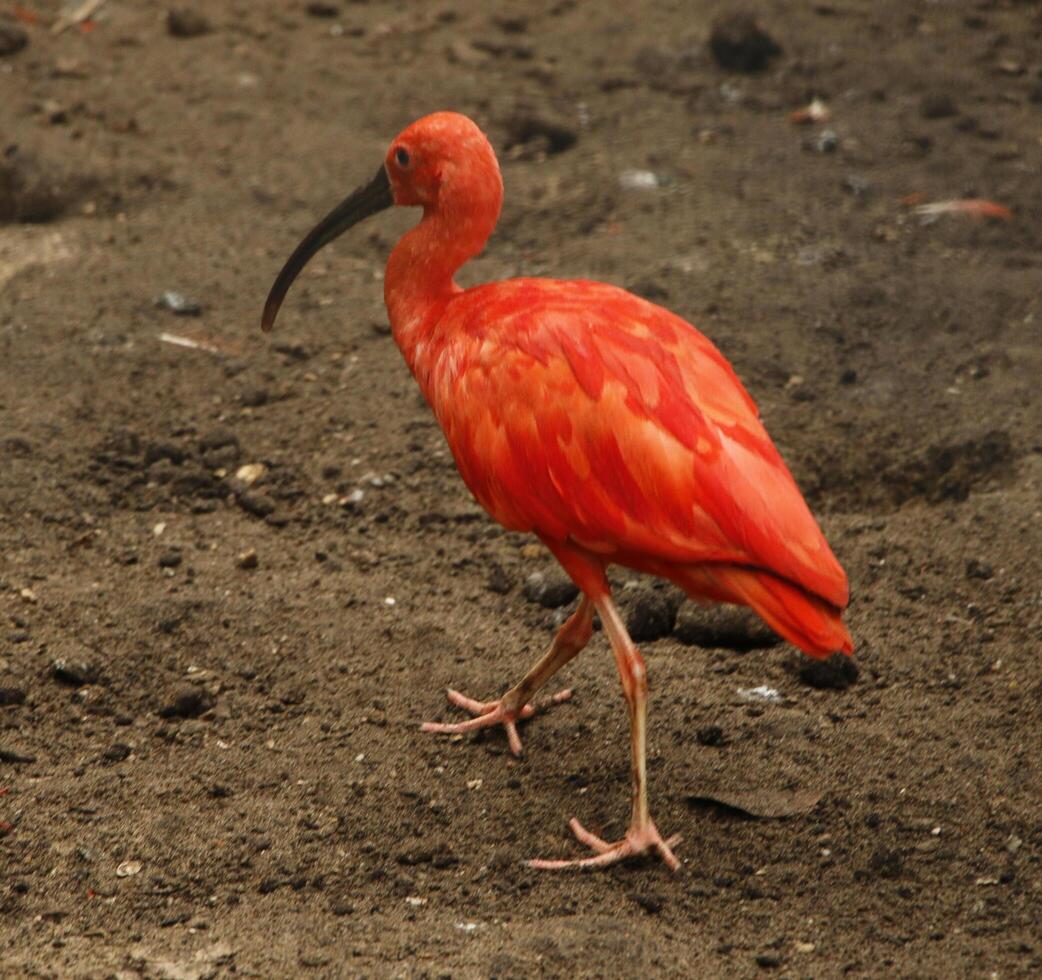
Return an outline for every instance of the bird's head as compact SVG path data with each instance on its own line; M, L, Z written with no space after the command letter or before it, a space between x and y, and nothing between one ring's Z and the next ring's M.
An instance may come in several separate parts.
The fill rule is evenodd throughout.
M269 293L262 317L262 329L270 331L289 287L309 260L323 247L361 221L393 205L423 207L425 215L442 214L463 235L469 222L483 230L482 243L496 223L502 200L502 180L494 151L484 133L466 116L451 112L440 112L423 117L404 129L392 142L375 177L348 196L305 236L282 268Z

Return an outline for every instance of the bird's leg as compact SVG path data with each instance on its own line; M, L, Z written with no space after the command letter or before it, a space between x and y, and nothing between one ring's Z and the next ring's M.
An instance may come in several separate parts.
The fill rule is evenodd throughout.
M447 694L451 703L476 715L471 720L455 724L423 723L421 731L454 734L502 724L506 730L511 751L517 756L522 755L522 745L517 730L517 722L529 718L541 707L560 703L571 698L571 689L564 690L551 697L546 705L538 706L530 702L533 695L562 667L584 648L592 635L593 605L585 593L578 608L559 630L546 653L521 680L498 700L491 702L479 702L450 689Z
M631 819L625 837L618 842L609 843L589 832L576 819L570 820L570 827L577 838L597 853L590 858L571 860L532 860L528 865L540 869L578 868L589 869L605 867L626 858L655 850L673 871L681 865L671 850L680 840L679 834L664 841L650 816L647 789L646 754L646 723L647 689L646 669L643 659L634 645L609 595L596 599L596 607L611 643L627 704L631 727L632 775Z

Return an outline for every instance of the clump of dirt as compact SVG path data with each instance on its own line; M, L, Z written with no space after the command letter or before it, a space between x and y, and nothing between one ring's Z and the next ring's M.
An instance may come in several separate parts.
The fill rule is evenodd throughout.
M96 186L96 181L86 176L69 174L64 169L32 152L13 144L6 147L0 157L0 222L44 223L54 221L66 214Z
M865 506L887 511L915 501L933 505L954 501L964 501L976 487L1009 485L1015 478L1017 454L1012 438L1005 430L992 430L981 434L901 452L895 448L874 447L859 461L856 456L834 457L824 464L811 493L816 500L829 500L832 505L857 509Z

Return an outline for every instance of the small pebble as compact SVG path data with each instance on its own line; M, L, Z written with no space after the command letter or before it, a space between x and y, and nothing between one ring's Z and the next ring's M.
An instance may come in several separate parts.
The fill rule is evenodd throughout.
M258 568L259 562L257 553L255 549L250 549L241 553L237 556L236 563L237 567L244 570L252 570Z
M9 706L20 705L24 703L26 698L26 693L23 689L16 687L0 687L0 707Z
M824 154L830 154L834 152L838 149L840 142L839 136L832 129L825 129L815 138L812 145L817 152Z
M696 733L696 737L699 743L708 747L720 747L724 745L726 741L724 733L721 727L717 725L710 725L699 728Z
M805 659L801 664L798 674L800 680L812 687L823 689L843 690L855 683L859 675L859 669L855 661L847 655L836 653L825 660L817 659Z
M0 57L6 57L17 53L22 50L28 45L29 39L27 32L17 25L11 24L0 24Z
M725 648L741 651L771 647L782 641L750 611L734 606L702 606L693 602L685 602L678 612L673 634L680 642L707 648Z
M168 310L178 316L200 316L202 312L201 304L175 291L166 291L159 296L156 301L156 307Z
M15 764L28 764L36 762L36 756L0 746L0 762ZM4 825L0 821L0 830ZM0 832L1 837L3 832Z
M737 694L742 700L754 702L781 703L783 699L780 693L775 689L765 685L749 688L737 688Z
M750 14L741 12L724 15L716 19L712 26L709 41L710 50L717 63L727 70L750 73L765 70L771 59L781 54L782 49L757 18Z
M206 17L200 13L190 8L172 8L167 15L167 30L171 36L179 38L191 38L201 36L210 31L210 24Z
M120 864L116 870L116 875L121 878L134 876L140 873L143 866L141 861L128 861Z
M937 119L948 118L956 115L958 111L955 101L948 93L941 92L924 95L920 102L920 116L925 119Z
M578 587L562 572L551 571L549 572L534 572L526 579L523 590L525 598L548 609L561 607L573 601L579 593Z
M203 688L196 686L179 688L171 698L159 711L160 716L166 718L182 718L186 719L195 718L203 714L214 705L214 698Z
M991 565L974 558L972 558L967 561L965 568L966 577L984 580L991 579L994 575L994 571Z
M487 582L487 588L491 591L497 594L502 595L508 594L511 590L513 584L505 570L497 563L492 563L490 567Z
M248 491L238 496L238 502L241 508L252 515L263 518L272 515L276 510L276 504L271 498L262 493L254 491Z
M660 913L666 904L666 896L660 893L638 892L633 892L630 896L641 908L648 913L654 915Z
M76 687L80 687L96 682L98 675L98 671L91 663L85 660L66 657L61 657L54 660L52 664L52 674L55 679L62 683Z
M240 466L235 473L235 480L244 487L250 486L257 482L266 472L266 466L262 463L252 463Z
M660 178L653 171L629 169L622 171L619 175L619 185L625 190L652 190L661 186Z
M103 752L102 758L106 761L111 762L121 762L126 760L132 753L132 749L127 745L123 743L115 743Z
M183 560L182 555L179 551L171 549L163 552L159 556L157 561L159 568L176 568L180 566Z
M639 586L632 589L624 589L621 597L627 630L635 642L650 642L669 635L673 629L680 601L675 596L664 590Z

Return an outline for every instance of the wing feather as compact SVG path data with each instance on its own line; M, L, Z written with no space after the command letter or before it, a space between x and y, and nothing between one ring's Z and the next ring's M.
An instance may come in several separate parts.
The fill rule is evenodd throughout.
M756 407L726 360L707 338L677 316L622 290L600 283L517 280L464 291L448 308L441 323L443 356L454 370L435 371L430 397L466 483L490 513L508 528L535 532L550 540L571 540L597 553L672 562L726 561L767 569L841 608L847 604L847 580L759 417Z

